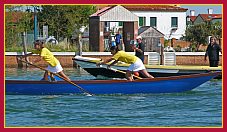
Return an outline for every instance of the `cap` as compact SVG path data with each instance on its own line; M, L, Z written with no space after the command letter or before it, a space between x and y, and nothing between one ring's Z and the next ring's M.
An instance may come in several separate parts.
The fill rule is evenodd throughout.
M136 39L142 39L142 37L141 36L137 36Z

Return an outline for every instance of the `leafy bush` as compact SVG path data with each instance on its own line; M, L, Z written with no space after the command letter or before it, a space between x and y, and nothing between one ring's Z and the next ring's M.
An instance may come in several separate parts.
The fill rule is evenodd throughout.
M176 48L173 49L177 52L180 52L181 50L181 46L179 45L178 44Z
M49 49L52 52L77 52L79 50L79 46L77 45L73 45L61 43L57 44L58 45L49 43L44 45L46 46L45 47ZM16 46L12 47L6 47L5 51L8 52L23 52L24 50L23 51L23 46ZM33 45L28 45L27 48L27 52L31 52L34 48ZM83 45L83 51L85 51L84 49L88 50L89 48L86 47L85 49Z

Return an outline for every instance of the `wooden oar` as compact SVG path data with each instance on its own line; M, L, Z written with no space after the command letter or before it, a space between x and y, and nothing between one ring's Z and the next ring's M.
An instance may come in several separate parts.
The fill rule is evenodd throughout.
M112 68L109 69L112 70L116 72L120 72L121 73L126 74L126 72ZM140 77L133 74L132 75L132 76L138 79L144 79Z
M71 81L70 81L63 77L58 74L51 72L42 67L36 65L29 62L27 62L21 59L19 59L20 61L28 64L40 69L48 72L54 75L59 77L60 78L73 85L80 89L80 90L90 96L95 95L93 94L92 94L78 85L74 83Z

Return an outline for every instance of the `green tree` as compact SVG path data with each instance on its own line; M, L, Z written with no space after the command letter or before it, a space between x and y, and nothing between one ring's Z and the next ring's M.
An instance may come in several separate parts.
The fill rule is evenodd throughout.
M207 42L208 31L207 26L205 23L200 23L202 24L199 24L188 26L185 32L185 40L188 41L192 43L192 47L195 47L195 50L198 51L199 46L202 44L206 44Z
M222 37L222 26L220 22L218 21L214 23L208 23L209 26L208 26L210 30L210 34L214 36L218 39L221 39Z
M44 24L44 25L48 25L49 33L49 35L53 35L54 36L59 40L61 39L59 38L65 38L70 39L75 31L82 27L83 26L87 26L89 21L89 16L95 12L95 10L94 6L90 5L44 5L41 8L41 10L38 15L38 21Z
M190 25L186 28L185 35L183 38L183 39L192 43L191 47L194 48L193 51L198 51L200 45L203 44L208 44L207 41L208 36L216 36L219 40L222 36L222 28L221 23L217 22L218 23L213 23L210 21L208 21L206 22L194 25Z
M21 10L20 9L21 6L6 5L5 8L5 42L6 50L9 48L17 48L21 41L21 35L19 35L23 32L26 32L31 30L31 26L30 22L32 18L32 14L27 12L25 12Z

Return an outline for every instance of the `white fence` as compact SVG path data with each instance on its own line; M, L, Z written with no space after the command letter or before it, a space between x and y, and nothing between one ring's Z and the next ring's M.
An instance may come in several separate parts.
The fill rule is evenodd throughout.
M152 52L148 54L148 65L160 65L160 54L156 52Z
M175 52L164 52L164 65L176 65L176 56Z

